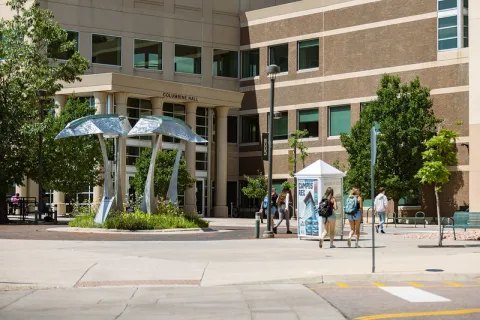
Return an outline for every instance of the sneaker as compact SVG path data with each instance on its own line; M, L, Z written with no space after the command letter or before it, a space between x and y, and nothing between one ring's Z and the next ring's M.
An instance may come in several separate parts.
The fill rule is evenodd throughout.
M376 227L375 225L376 233L379 233L379 229L378 224Z
M330 248L336 248L336 246L332 243L330 243Z
M351 239L349 238L348 237L347 242L348 247L351 247Z
M381 230L381 233L384 234L385 234L384 230Z
M360 247L358 243L355 243L355 248L360 248Z
M323 241L325 240L321 239L319 241L319 248L322 248L323 246Z
M285 233L287 234L291 234L293 233L289 230Z
M273 233L276 234L277 234L277 228L275 227L273 227Z

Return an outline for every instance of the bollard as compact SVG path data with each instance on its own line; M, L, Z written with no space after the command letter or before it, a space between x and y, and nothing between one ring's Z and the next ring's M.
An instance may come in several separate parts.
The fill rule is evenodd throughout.
M38 216L39 214L38 207L36 207L34 211L35 221L34 219L34 224L38 224L38 218L39 220Z
M58 224L58 211L57 204L55 204L54 207L54 213L53 211L54 217L54 223L55 225Z
M260 213L258 212L256 212L255 221L255 237L258 239L260 236Z

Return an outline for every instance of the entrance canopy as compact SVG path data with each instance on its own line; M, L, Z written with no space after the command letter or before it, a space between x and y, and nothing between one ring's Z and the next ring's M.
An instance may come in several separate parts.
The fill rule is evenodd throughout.
M295 174L295 177L314 178L342 178L346 175L341 171L327 163L321 160L318 160Z

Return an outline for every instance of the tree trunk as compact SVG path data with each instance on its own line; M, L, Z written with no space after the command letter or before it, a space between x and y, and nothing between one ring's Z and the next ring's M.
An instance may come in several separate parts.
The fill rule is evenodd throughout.
M394 206L393 211L393 212L397 214L397 218L398 217L400 216L399 209L399 199L393 199ZM394 223L396 223L399 221L395 221L398 219L395 219L395 215L392 215L394 219Z
M9 222L8 218L8 214L6 196L6 191L2 190L0 190L0 224L4 224Z
M434 183L435 196L436 200L437 216L439 231L439 240L438 244L440 248L442 245L442 231L441 233L442 227L440 211L440 207L439 196L437 189L437 185L435 184Z

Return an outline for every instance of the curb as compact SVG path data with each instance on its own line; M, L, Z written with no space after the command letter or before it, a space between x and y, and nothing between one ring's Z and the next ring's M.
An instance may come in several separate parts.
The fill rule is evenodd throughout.
M220 232L216 230L211 230L199 228L183 229L174 229L152 230L140 230L132 231L128 230L112 229L87 228L67 227L58 227L56 228L50 228L46 230L49 232L59 232L82 233L110 234L161 234L184 233L192 233L215 232Z

